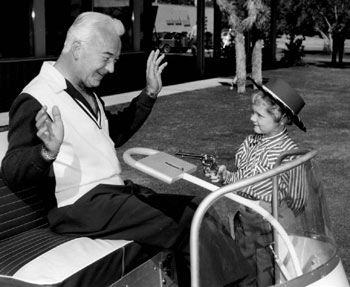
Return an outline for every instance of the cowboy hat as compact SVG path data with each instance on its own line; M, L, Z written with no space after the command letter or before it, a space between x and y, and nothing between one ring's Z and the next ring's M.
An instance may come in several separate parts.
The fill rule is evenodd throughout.
M269 81L264 85L257 84L251 77L248 77L258 89L262 91L271 97L290 115L291 119L295 125L305 132L306 132L306 127L298 116L298 114L301 110L305 104L304 100L302 98L288 83L281 79L273 79Z

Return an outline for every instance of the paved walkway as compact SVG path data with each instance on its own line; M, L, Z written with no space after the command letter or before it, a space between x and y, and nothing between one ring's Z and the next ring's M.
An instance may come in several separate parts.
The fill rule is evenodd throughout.
M4 113L0 113L0 127L3 126L9 125L8 124L9 119L8 116L8 112L2 112Z
M173 94L188 91L218 86L220 85L220 82L231 82L226 78L213 78L211 79L201 80L174 85L164 86L160 94L158 95L159 97ZM142 91L133 91L130 92L112 95L103 97L106 107L110 107L116 105L129 102ZM0 126L7 125L8 123L8 112L4 113L0 113Z
M164 86L158 97L164 96L177 93L188 91L213 87L221 85L220 82L225 82L230 83L230 80L227 78L213 78L211 79L201 80L174 85ZM103 100L105 103L106 107L108 107L119 104L129 102L142 91L135 91L108 96L103 96Z

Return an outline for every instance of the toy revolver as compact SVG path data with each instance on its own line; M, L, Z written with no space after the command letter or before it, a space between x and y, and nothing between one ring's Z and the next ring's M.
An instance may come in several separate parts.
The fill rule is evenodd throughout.
M205 173L208 172L216 172L218 171L218 167L216 158L215 156L211 154L207 154L203 153L201 154L191 153L179 151L174 154L183 157L181 158L186 158L197 159L201 160L201 162L203 166L203 170Z

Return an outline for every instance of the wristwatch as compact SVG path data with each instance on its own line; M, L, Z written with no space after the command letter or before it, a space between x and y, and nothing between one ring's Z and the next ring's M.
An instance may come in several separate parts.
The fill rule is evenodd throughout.
M54 161L57 157L58 153L54 154L52 157L52 154L51 156L49 152L44 145L42 145L41 154L44 159L48 161Z
M146 94L150 97L154 99L157 98L158 93L154 93L150 92L145 88L143 90L145 94Z

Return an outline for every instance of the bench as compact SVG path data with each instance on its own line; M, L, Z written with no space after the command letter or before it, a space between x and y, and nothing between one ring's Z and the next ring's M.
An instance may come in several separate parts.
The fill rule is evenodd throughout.
M135 242L123 240L92 239L85 237L70 237L57 234L50 230L47 219L43 201L35 187L28 188L20 191L12 191L4 182L0 173L0 286L86 286L108 286L112 287L127 286L175 286L176 277L174 270L173 255L168 251L162 251L146 248ZM7 134L8 114L1 114L0 119L0 163L7 150Z

